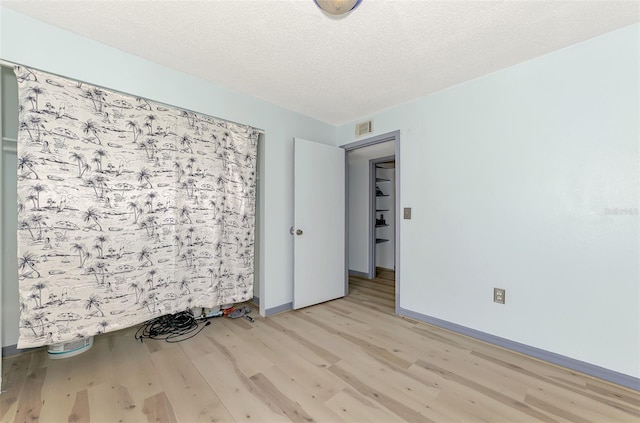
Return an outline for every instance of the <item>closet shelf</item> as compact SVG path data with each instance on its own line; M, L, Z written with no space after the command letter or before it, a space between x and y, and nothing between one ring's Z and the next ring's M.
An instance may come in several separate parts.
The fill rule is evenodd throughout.
M387 242L389 241L388 239L376 238L376 244Z
M390 211L390 209L376 209L376 212L386 212Z
M386 195L382 194L384 195L376 194L376 197L389 197L389 195Z
M390 182L390 179L380 178L376 177L376 182Z
M387 227L390 225L388 224L376 224L375 227L378 228L383 227Z

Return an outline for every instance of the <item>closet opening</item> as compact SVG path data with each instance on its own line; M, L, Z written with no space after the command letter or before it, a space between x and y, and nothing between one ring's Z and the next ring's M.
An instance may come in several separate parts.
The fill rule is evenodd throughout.
M370 231L374 232L370 235L370 243L372 252L369 272L370 278L378 277L381 272L395 272L395 206L395 156L370 160L370 198L372 202L371 207Z
M345 146L347 174L347 260L348 275L346 290L350 300L367 307L372 307L391 314L396 313L399 303L399 229L399 130Z

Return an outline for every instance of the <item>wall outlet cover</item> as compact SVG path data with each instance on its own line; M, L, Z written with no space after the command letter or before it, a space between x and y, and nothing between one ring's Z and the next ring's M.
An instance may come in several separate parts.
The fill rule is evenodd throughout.
M505 304L505 297L506 293L505 289L495 288L494 289L494 297L493 301L500 304Z

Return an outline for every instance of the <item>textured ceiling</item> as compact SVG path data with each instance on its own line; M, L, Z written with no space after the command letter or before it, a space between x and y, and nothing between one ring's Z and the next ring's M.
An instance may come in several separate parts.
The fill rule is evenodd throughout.
M133 54L332 124L341 124L423 96L639 21L640 1L452 1L366 0L350 14L337 19L321 12L311 0L157 1L0 1L0 5Z

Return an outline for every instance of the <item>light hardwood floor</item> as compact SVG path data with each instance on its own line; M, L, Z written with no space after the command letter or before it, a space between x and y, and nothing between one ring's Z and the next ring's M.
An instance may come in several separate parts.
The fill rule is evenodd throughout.
M4 359L0 417L1 422L211 422L218 421L289 422L448 422L471 421L506 422L605 422L640 421L640 393L567 370L419 322L394 316L393 273L383 272L373 281L352 277L349 297L255 321L217 318L195 338L174 345L159 341L135 342L132 329L96 337L93 349L76 357L50 361L43 350Z

